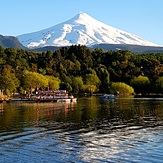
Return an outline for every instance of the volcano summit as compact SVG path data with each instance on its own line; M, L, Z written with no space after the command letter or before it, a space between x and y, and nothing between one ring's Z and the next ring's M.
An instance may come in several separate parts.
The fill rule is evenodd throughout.
M76 15L76 16L69 20L59 24L46 29L40 31L27 34L25 34L17 36L17 37L22 44L27 47L33 49L31 48L36 48L48 46L68 46L76 44L85 45L90 47L91 46L97 44L129 44L133 45L152 46L160 46L158 45L153 43L145 40L135 35L115 28L105 24L93 18L87 14L85 13L80 13Z

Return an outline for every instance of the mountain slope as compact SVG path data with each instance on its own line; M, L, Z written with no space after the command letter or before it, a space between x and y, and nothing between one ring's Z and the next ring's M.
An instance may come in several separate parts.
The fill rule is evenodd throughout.
M19 42L18 38L11 36L4 36L0 35L0 46L2 46L4 48L14 48L27 49Z
M147 41L135 35L115 28L105 24L93 18L85 13L80 13L71 19L67 21L49 28L37 32L26 34L25 34L18 36L18 38L23 45L29 48L35 48L49 46L69 46L73 44L79 44L83 45L90 46L97 44L105 44L103 43L112 44L129 44L147 46L159 46L155 44Z

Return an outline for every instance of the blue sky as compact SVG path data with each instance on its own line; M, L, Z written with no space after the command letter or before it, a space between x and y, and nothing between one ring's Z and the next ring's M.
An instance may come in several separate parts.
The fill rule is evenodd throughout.
M5 35L9 35L16 36L22 34L29 33L41 30L55 25L63 22L70 19L80 12L84 12L96 19L104 23L122 30L132 33L156 44L163 45L163 0L0 0L0 18L1 22L0 29L0 34Z

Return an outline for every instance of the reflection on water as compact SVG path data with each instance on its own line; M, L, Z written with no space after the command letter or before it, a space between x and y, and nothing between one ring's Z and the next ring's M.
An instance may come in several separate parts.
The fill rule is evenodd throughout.
M91 98L79 98L77 103L20 103L0 104L0 162L43 162L98 162L96 163L105 162L162 162L163 158L162 149L163 151L163 100L145 99L117 99L113 101L107 101L101 102L98 97L93 97Z

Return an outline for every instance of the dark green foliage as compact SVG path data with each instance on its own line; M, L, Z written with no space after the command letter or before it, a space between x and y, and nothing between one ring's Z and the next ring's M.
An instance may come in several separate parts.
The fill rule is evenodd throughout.
M60 88L65 88L73 92L78 93L83 91L82 88L91 86L95 91L104 92L109 92L111 82L123 82L130 85L131 80L140 75L143 76L148 77L150 83L148 83L148 92L161 92L157 87L159 86L158 79L163 76L163 53L139 54L133 54L129 51L105 51L101 49L97 48L93 50L88 49L86 46L75 45L68 47L64 47L55 51L55 52L50 51L39 53L18 49L9 48L3 49L5 48L0 47L0 76L2 81L2 75L4 76L3 70L5 66L10 66L10 75L13 75L21 84L14 84L18 91L23 85L23 72L26 70L39 73L45 76L46 75L57 77L61 80ZM140 87L135 86L135 92L139 92L142 93ZM3 89L3 85L1 83L1 89ZM15 87L13 90L15 91Z
M0 77L0 90L3 90L5 94L10 95L10 93L15 92L17 91L15 90L19 87L20 83L18 79L19 78L16 78L15 74L11 67L12 66L7 65L3 67L0 73L1 74Z

